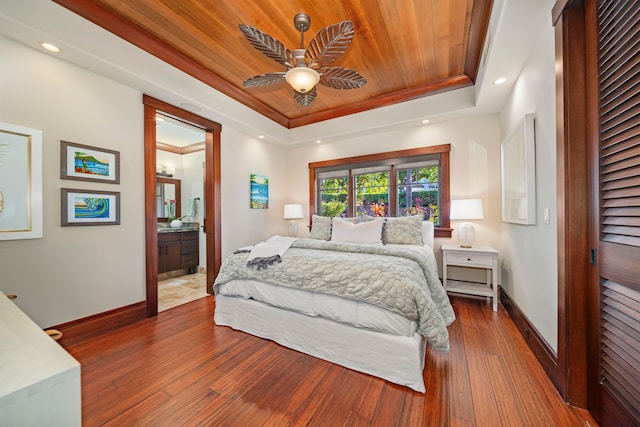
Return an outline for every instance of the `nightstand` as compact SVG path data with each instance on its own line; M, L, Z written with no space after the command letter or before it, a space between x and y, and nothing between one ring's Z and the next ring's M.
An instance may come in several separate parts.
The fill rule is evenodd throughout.
M474 246L470 248L463 248L458 245L448 244L443 244L441 248L443 255L443 284L446 291L448 292L490 297L493 298L493 311L497 311L498 299L498 251L491 247L485 246ZM486 269L486 283L456 281L447 279L447 271L450 266Z

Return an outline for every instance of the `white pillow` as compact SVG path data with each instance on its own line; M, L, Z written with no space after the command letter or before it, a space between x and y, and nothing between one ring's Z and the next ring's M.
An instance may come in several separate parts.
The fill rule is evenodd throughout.
M354 224L348 221L337 218L333 218L332 226L331 241L353 243L367 243L382 244L382 229L384 221L383 219L378 219L366 222Z

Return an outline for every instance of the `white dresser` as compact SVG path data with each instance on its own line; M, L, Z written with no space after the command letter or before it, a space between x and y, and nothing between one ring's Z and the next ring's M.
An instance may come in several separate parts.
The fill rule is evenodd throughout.
M17 426L21 427L38 426L61 426L68 427L81 425L81 391L80 364L40 328L0 291L0 427Z

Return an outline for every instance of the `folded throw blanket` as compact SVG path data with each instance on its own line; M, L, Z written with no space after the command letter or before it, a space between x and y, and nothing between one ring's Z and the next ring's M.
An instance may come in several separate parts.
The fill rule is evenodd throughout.
M255 245L251 250L247 259L247 266L254 268L258 270L264 269L277 262L281 262L281 258L291 245L296 239L295 237L285 237L277 235Z

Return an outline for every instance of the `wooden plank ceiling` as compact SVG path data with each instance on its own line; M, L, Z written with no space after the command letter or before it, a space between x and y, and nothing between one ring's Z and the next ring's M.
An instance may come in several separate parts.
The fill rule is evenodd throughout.
M470 85L475 82L484 38L487 30L492 0L262 0L53 0L61 5L288 128L292 128ZM338 90L318 85L318 96L310 106L304 108L293 100L293 90L285 83L263 88L243 88L242 81L255 75L286 70L284 66L270 59L252 47L241 34L238 24L246 24L255 27L280 41L290 50L300 48L300 33L294 28L293 17L301 11L311 16L311 28L305 34L305 46L321 28L346 20L353 21L355 35L350 47L333 65L355 69L367 79L368 83L360 89Z

